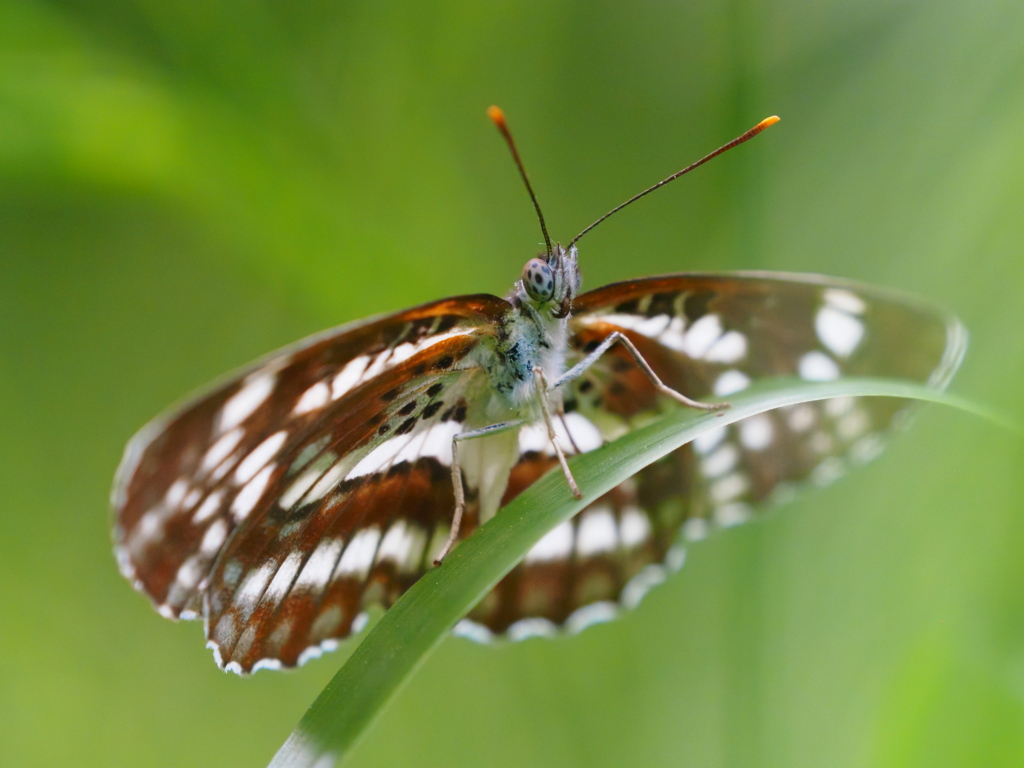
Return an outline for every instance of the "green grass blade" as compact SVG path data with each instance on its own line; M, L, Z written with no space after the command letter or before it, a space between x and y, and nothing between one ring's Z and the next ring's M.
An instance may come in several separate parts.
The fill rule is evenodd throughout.
M635 473L704 432L782 406L841 396L887 396L943 403L1013 428L993 413L960 398L908 382L867 379L851 379L825 383L781 381L752 388L729 399L732 407L715 414L684 409L676 410L602 448L572 459L571 466L585 498L574 500L560 471L551 472L529 488L451 553L442 567L431 570L389 609L307 711L302 720L271 762L272 768L311 766L326 768L348 753L385 705L452 628L510 570L544 534Z

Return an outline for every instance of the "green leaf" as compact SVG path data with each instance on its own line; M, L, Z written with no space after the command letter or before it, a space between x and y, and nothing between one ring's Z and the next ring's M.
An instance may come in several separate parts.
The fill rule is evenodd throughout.
M560 471L549 472L452 551L442 566L427 573L389 609L311 706L271 763L272 768L310 766L325 768L349 752L385 705L460 619L525 556L529 549L547 532L644 467L709 430L782 406L842 396L889 396L948 404L1012 428L989 411L962 399L909 382L869 379L848 379L823 384L789 380L756 386L730 399L731 408L714 413L678 409L602 448L571 459L571 467L585 498L574 499Z

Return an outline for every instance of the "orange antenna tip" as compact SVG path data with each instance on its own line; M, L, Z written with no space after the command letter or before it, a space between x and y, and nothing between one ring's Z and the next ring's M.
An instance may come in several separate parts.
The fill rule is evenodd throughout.
M552 245L540 207L519 154L518 149L506 122L504 113L499 107L492 105L487 110L488 116L500 131L510 151L533 204L545 242L547 256L550 260L553 250Z
M503 110L497 106L492 105L487 110L488 117L500 128L502 129L506 128L505 116Z
M721 154L749 140L781 119L777 116L771 116L761 121L751 129L692 164L673 174L620 204L588 226L569 242L570 249L581 237L612 215L666 184L688 173Z

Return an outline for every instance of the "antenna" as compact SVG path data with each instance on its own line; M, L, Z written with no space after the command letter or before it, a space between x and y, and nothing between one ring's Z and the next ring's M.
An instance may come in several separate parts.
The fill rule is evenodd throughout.
M639 193L614 208L599 218L583 230L568 243L567 250L573 246L584 235L611 216L631 204L648 194L668 183L693 170L721 154L745 142L780 120L778 116L772 116L763 120L755 126L736 138L697 161Z
M502 134L511 152L514 161L520 173L535 208L545 242L548 259L552 256L552 245L538 201L529 180L514 140L507 125L503 111L498 106L490 106L487 111L489 117Z

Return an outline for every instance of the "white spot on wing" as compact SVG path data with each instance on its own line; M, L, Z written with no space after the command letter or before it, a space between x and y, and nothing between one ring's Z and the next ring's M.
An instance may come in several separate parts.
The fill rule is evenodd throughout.
M335 400L339 398L354 387L361 379L369 361L369 356L359 356L350 361L346 365L333 379L331 387L331 397Z
M524 561L530 563L543 562L568 558L572 551L573 541L573 525L567 521L560 524L554 528L532 546L525 557Z
M578 525L576 548L577 554L581 557L585 557L616 549L618 542L618 535L614 517L610 508L602 505L593 507L583 513Z
M144 514L140 519L133 533L133 542L137 540L148 541L155 541L161 539L163 536L162 528L165 515L160 507L155 507Z
M713 501L717 503L722 503L730 500L746 492L749 487L749 483L746 477L739 473L733 473L718 480L712 484L709 493Z
M365 579L374 561L374 558L381 535L379 528L374 526L358 531L348 544L338 564L334 574L334 579L345 577L351 577L361 580Z
M175 580L179 586L185 590L190 590L194 588L202 578L204 559L198 555L191 555L182 565L178 570L176 574Z
M581 452L587 452L600 447L603 443L603 439L599 430L589 419L577 412L572 412L564 415L564 419L554 419L555 430L561 444L565 447L572 445L577 446ZM568 441L571 434L572 442Z
M659 564L652 564L647 566L627 583L621 594L620 601L626 609L634 609L650 589L664 582L667 574L665 568Z
M833 456L826 459L811 471L811 481L815 484L821 486L825 486L835 481L843 474L844 466L841 459Z
M606 601L601 601L584 606L573 612L566 620L565 626L568 633L576 634L591 626L602 623L606 623L615 619L619 612L619 607L614 603Z
M202 492L197 488L193 488L188 492L183 501L182 508L187 510L194 508L196 504L202 496Z
M837 379L841 373L835 361L822 352L816 350L806 353L799 361L799 374L805 381L829 381Z
M648 337L656 337L666 331L672 319L666 314L660 314L653 317L641 319L634 326L634 330L639 333Z
M865 302L859 296L845 289L839 289L831 288L825 290L823 296L825 303L845 312L853 314L862 314L866 308Z
M883 441L877 434L869 434L856 442L850 449L850 456L853 461L859 463L866 463L871 461L879 455L885 447Z
M227 521L222 518L213 523L209 528L204 535L200 545L200 553L208 558L216 554L226 539L228 531Z
M239 450L215 468L210 474L208 480L212 483L219 483L228 473L240 457L241 451Z
M708 477L715 478L723 475L733 469L737 464L739 457L739 452L733 443L727 443L711 454L705 457L702 463L702 472Z
M726 437L727 428L723 426L713 428L697 436L693 441L693 446L696 452L700 454L705 455L714 450L722 441Z
M452 338L469 335L464 329L458 329L441 334L428 336L417 342L406 342L395 347L388 361L388 367L393 366L429 348Z
M628 507L621 512L620 527L620 535L623 546L628 549L641 545L650 538L652 532L648 517L643 511L635 507Z
M816 419L814 408L806 403L802 403L792 407L787 416L787 422L791 430L795 432L804 432L810 429L814 424Z
M551 637L557 634L558 629L556 625L548 619L540 618L525 618L514 623L507 629L507 635L510 641L516 642L535 637Z
M664 562L665 566L669 571L674 572L679 571L685 563L686 557L686 550L681 545L675 544L671 546L666 554Z
M337 460L337 455L331 451L327 451L319 456L302 474L293 481L280 497L279 504L282 509L290 510L299 502L306 493Z
M455 421L447 421L434 424L428 431L419 453L423 457L431 457L436 459L445 466L450 466L452 459L452 441L455 435L462 431L462 425Z
M717 314L708 314L701 317L692 324L686 334L684 344L684 352L694 359L700 359L706 354L723 333L722 324Z
M264 658L255 662L252 667L251 671L253 674L263 669L274 670L278 670L282 668L282 664L280 660L272 658Z
M322 640L320 644L308 647L301 652L297 659L297 666L302 666L311 660L321 657L324 653L336 650L338 645L337 640L333 639ZM325 765L333 766L333 761ZM335 609L338 606L330 606ZM319 768L318 764L313 768Z
M833 353L841 357L847 357L855 350L862 340L865 331L863 322L859 319L839 310L829 306L824 306L818 312L815 319L815 328L821 342Z
M608 313L592 319L596 322L605 322L613 324L625 329L640 332L639 328L646 319L635 315L614 313Z
M658 337L658 341L663 345L675 351L681 352L685 351L685 321L683 317L677 316L672 319L668 326Z
M364 611L356 615L353 620L351 626L351 634L355 635L360 633L368 625L369 619L369 614Z
M298 551L292 551L287 556L264 593L261 603L277 604L286 596L297 573L302 563L302 553Z
M519 449L520 453L536 452L550 455L554 455L554 451L544 425L540 423L526 424L520 429L518 437Z
M321 453L326 446L332 441L332 434L326 434L313 443L306 444L292 463L288 470L288 475L300 470Z
M762 413L747 418L738 424L740 440L744 447L752 451L762 451L771 445L773 434L773 425L770 417Z
M690 542L700 541L706 539L708 532L708 525L707 521L701 518L689 518L683 525L682 529L683 537Z
M389 529L381 541L377 554L377 562L383 562L389 559L394 563L401 574L415 571L422 561L424 549L426 545L426 532L416 524L409 524L404 520L397 520Z
M366 369L363 373L361 379L368 380L380 374L386 368L392 353L391 349L386 349L375 356L370 362Z
M715 522L722 528L730 527L744 523L751 519L752 515L752 510L749 505L741 503L730 503L717 507L714 511Z
M196 513L193 517L193 522L202 522L210 517L220 509L220 505L223 500L223 494L218 490L213 490L215 491L206 498L196 511Z
M415 457L417 454L421 435L411 434L397 436L384 441L373 449L356 464L347 475L346 479L350 480L367 475L383 472L390 466ZM416 446L412 447L415 439Z
M272 435L263 441L240 462L235 473L235 482L242 484L246 483L275 456L287 438L287 432L282 430Z
M267 466L243 487L233 501L230 508L237 522L246 518L252 511L263 495L266 489L275 466L272 464Z
M233 603L237 606L244 609L250 609L255 606L256 602L260 597L270 579L276 565L274 562L266 562L257 569L251 571L247 574L240 587L234 596Z
M312 412L321 408L329 402L331 392L329 387L326 382L317 382L304 392L298 401L294 409L293 414L300 415Z
M750 378L742 372L734 369L723 371L716 380L714 386L714 392L716 396L723 397L739 392L747 388L751 382Z
M182 502L188 490L188 483L185 479L179 478L169 487L165 495L165 501L169 509L176 509Z
M223 460L232 452L239 443L244 435L244 430L238 428L226 433L215 442L213 444L204 455L201 461L201 468L205 471L209 471L220 465Z
M490 629L483 625L468 619L461 619L455 626L452 631L453 635L460 637L482 644L487 644L493 641L494 636Z
M294 591L307 590L313 591L324 589L329 582L344 545L343 540L338 538L330 538L322 540L309 558L295 582Z
M320 500L336 487L341 480L345 472L345 465L341 461L333 465L315 484L302 499L306 503L312 503Z
M868 417L865 411L861 409L856 409L847 414L840 419L837 425L837 431L840 437L847 441L851 441L859 437L868 431L870 424Z
M240 390L227 400L220 413L219 426L220 432L232 429L239 425L254 412L269 396L273 391L276 381L276 373L265 370L261 370L249 375L245 380Z
M747 355L747 344L746 337L740 332L734 330L726 333L714 343L704 356L705 360L709 362L732 364L737 363Z

